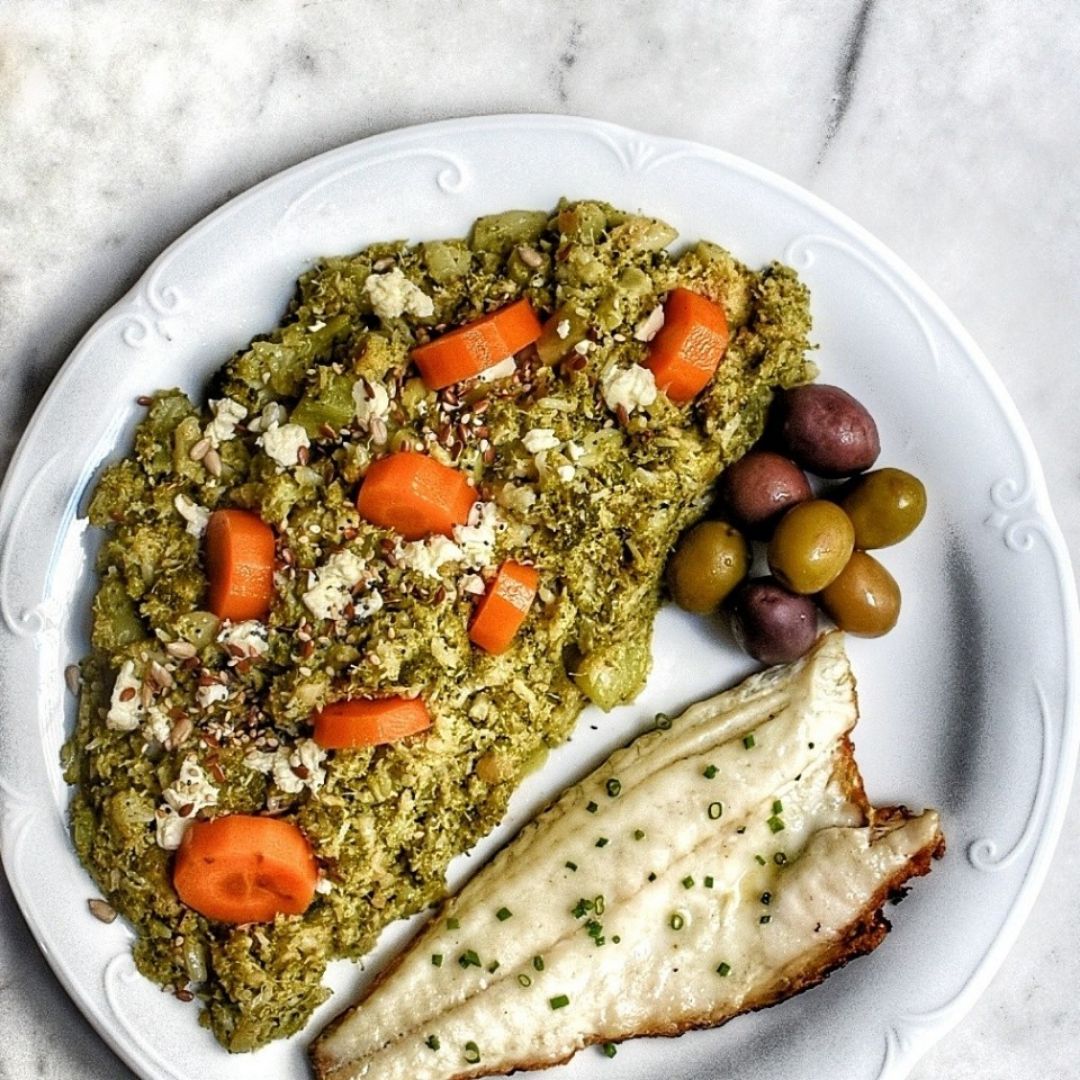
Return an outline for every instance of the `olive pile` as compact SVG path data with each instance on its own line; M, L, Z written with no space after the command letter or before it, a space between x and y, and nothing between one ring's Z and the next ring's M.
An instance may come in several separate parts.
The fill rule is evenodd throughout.
M839 387L812 384L786 391L778 400L770 429L777 449L756 448L726 470L720 481L720 501L727 520L706 520L691 528L681 539L668 564L668 586L675 601L686 610L706 615L729 601L735 639L754 658L766 664L789 662L803 655L815 641L819 605L840 629L863 636L878 636L891 630L899 617L901 596L894 577L867 551L895 545L913 532L926 512L926 492L920 480L893 467L867 472L879 457L880 444L876 423L863 405ZM770 576L748 579L752 560L751 539L766 542ZM806 472L828 479L851 479L824 497L816 497Z

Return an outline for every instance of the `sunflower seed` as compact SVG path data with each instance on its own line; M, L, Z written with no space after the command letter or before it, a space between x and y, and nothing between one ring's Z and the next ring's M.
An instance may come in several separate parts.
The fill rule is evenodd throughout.
M189 452L190 459L197 462L203 460L208 452L211 448L211 443L209 438L202 438L193 445Z
M544 261L540 253L534 248L528 245L520 245L517 249L518 256L525 265L534 269L541 267Z
M102 923L109 924L113 922L117 916L116 910L108 903L101 899L93 898L88 900L88 907L92 915Z
M217 477L221 476L222 464L220 456L217 450L209 448L204 457L203 463L212 476Z
M194 645L188 642L178 640L166 644L165 649L172 656L178 659L185 660L189 659L195 656L197 651Z
M185 715L175 722L172 726L169 736L170 748L175 748L182 745L191 736L193 729L193 724L190 718Z
M71 664L66 667L64 673L64 677L67 688L72 695L77 695L79 690L81 680L79 667L75 664Z
M155 660L151 662L150 673L152 679L157 685L163 689L168 689L174 685L173 677L165 667Z

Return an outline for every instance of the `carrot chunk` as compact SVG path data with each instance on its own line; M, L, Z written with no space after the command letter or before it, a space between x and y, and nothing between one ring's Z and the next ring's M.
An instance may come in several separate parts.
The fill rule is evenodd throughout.
M272 604L275 543L273 531L254 513L236 509L215 510L210 516L206 533L206 563L209 582L208 608L220 618L233 620L264 619Z
M195 821L186 831L178 849L173 870L173 885L182 902L210 919L231 923L264 922L273 920L277 914L300 914L307 909L314 896L318 870L309 842L297 826L281 819L234 813L208 821Z
M350 699L329 704L314 716L314 739L324 749L339 749L372 746L392 742L427 729L433 722L423 701L418 698L389 697L381 699Z
M494 580L477 608L469 629L470 639L487 652L497 654L506 651L524 621L538 589L539 575L535 568L508 560L501 565Z
M540 337L541 325L527 299L520 299L498 310L451 331L428 343L414 348L411 354L428 388L436 390L472 377L514 355Z
M673 402L680 404L692 401L711 379L726 351L729 340L727 320L722 307L704 297L685 288L675 288L670 293L664 306L664 324L651 343L646 366L652 370L658 388L664 391Z
M408 540L417 540L436 533L450 536L454 525L465 524L477 495L461 472L438 462L426 455L415 451L401 451L376 461L370 466L361 486L356 503L359 512L368 522L395 530Z

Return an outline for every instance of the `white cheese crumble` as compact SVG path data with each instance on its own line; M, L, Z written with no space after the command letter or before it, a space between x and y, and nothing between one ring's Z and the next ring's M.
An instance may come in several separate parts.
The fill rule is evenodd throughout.
M560 446L560 441L555 435L553 429L545 428L533 428L522 437L523 444L528 453L533 455L548 450L555 449Z
M564 449L571 462L577 463L584 457L586 452L583 447L571 441L567 443Z
M397 564L427 577L439 578L442 567L448 563L463 561L464 553L460 547L450 539L440 535L435 535L423 540L399 543L394 553Z
M315 887L315 892L320 895L327 895L333 890L334 884L332 880L324 876L320 876L317 881Z
M200 809L218 804L218 793L194 757L190 756L182 763L178 778L162 792L163 802L155 811L156 836L158 845L166 850L177 850L184 834Z
M390 395L386 388L378 383L368 383L363 379L359 379L353 384L352 393L356 418L361 428L371 434L380 445L386 441L386 424L390 414Z
M650 370L636 363L627 368L612 368L602 378L602 392L604 400L609 409L617 411L621 405L629 415L636 409L645 408L653 404L657 396L655 378Z
M503 527L499 521L495 503L478 501L472 505L467 524L453 527L453 540L460 547L469 566L475 568L485 568L494 565L494 551L497 532Z
M207 685L199 686L196 691L196 700L201 709L208 710L216 703L225 701L229 695L228 689L223 683L215 682Z
M573 346L573 351L580 356L586 356L594 347L595 349L594 343L586 339L584 339Z
M110 707L106 716L106 725L110 730L127 732L134 730L138 727L144 712L140 693L143 681L136 676L134 661L126 660L118 673L111 696Z
M557 336L564 341L569 335L571 329L571 325L569 319L563 319L556 325L556 330Z
M350 602L352 589L362 580L366 567L365 561L351 551L343 550L334 554L314 573L314 580L303 596L303 603L313 615L321 619L339 619Z
M255 442L262 447L266 454L280 466L291 467L299 464L299 450L309 448L310 442L304 426L288 423L283 425L272 424Z
M649 342L653 340L664 324L664 308L658 304L647 316L638 323L633 332L634 339L643 342Z
M537 500L538 496L532 487L507 483L499 491L496 497L500 505L524 517Z
M513 376L517 370L515 358L510 356L482 371L476 376L480 382L489 382Z
M326 752L312 739L300 739L294 748L280 747L274 752L254 750L245 755L244 762L247 767L271 776L275 785L286 794L299 794L305 787L314 793L322 787L326 778L325 762Z
M486 591L486 585L482 577L477 574L467 574L461 580L461 587L464 592L471 595L483 595Z
M566 464L558 466L556 473L560 480L564 482L569 482L573 480L576 474L576 470L573 464Z
M364 284L364 289L370 299L375 314L382 320L399 317L405 312L423 318L433 314L434 308L433 299L410 281L397 266L386 273L369 275Z
M288 409L276 402L270 402L264 408L261 414L250 421L247 426L250 432L256 432L268 430L284 423L288 416Z
M256 620L247 620L231 624L226 623L216 640L228 650L239 649L247 657L258 657L264 655L268 649L267 630L264 624Z
M204 436L209 439L212 447L217 448L223 443L234 439L236 426L247 416L247 409L239 403L229 398L209 400L209 406L214 417L204 428Z
M173 722L166 712L158 705L152 704L147 711L144 729L151 739L164 746L169 742L173 726Z
M178 494L174 500L174 507L186 523L185 531L195 537L201 537L206 529L210 514L208 509L196 503L184 494Z

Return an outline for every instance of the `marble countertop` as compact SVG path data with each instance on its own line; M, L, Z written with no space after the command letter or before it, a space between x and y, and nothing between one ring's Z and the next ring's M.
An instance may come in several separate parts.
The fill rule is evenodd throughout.
M752 6L729 0L612 5L601 0L415 2L262 0L185 5L126 0L69 0L62 4L7 0L0 8L0 360L0 471L59 364L99 313L121 296L162 248L230 196L314 153L403 124L474 113L541 111L577 113L714 144L784 174L848 213L909 261L981 343L1031 429L1074 560L1080 551L1080 350L1074 324L1080 275L1080 23L1073 0L1019 5L1007 0L769 0ZM1080 856L1070 838L1080 832L1080 804L1074 797L1062 844L1042 893L1003 970L970 1015L914 1070L913 1080L1080 1078L1075 1050L1080 1034L1074 988L1080 981ZM42 959L0 877L0 1077L103 1080L129 1076L70 1003Z

